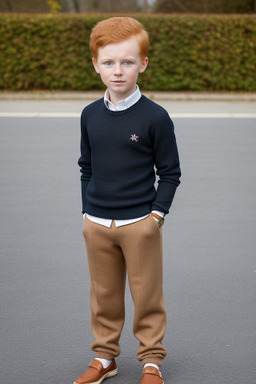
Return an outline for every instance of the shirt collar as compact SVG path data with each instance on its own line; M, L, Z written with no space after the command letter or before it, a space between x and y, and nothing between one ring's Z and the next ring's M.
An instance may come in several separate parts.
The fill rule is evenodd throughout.
M141 93L138 85L136 85L136 91L128 97L125 99L121 101L115 106L109 99L109 93L108 88L106 91L104 95L104 102L107 108L112 111L121 111L125 110L129 108L137 102L141 97Z

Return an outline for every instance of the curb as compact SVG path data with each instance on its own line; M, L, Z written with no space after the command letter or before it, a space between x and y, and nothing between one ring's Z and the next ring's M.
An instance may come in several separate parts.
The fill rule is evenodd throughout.
M145 91L144 94L148 97L153 100L190 101L217 101L256 102L256 93L244 93L240 92L234 93L226 93L180 92L159 92L155 91L149 92ZM95 100L104 96L104 91L76 92L66 92L30 91L27 92L0 92L0 100L10 101L15 100L35 100L39 101L56 100Z

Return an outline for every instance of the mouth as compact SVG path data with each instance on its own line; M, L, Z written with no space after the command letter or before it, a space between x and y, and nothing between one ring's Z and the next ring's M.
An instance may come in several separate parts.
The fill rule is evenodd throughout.
M125 81L119 80L114 80L116 81L112 81L112 83L117 84L121 84L125 83Z

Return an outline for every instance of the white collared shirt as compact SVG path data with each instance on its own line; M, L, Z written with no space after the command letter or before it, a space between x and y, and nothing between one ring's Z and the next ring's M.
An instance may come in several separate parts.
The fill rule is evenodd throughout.
M115 105L110 101L109 97L109 93L108 88L106 91L104 95L104 102L107 108L112 111L121 111L125 110L129 108L137 102L141 97L141 93L138 85L136 85L136 91L131 95L125 99L121 101L116 105ZM96 223L107 227L110 228L112 223L113 219L108 219L96 217L85 213L82 218L85 218L85 216L90 220ZM115 226L118 227L134 223L143 219L147 217L149 215L147 215L140 217L131 219L119 220L114 220ZM156 211L152 211L163 217L164 215L162 212Z
M120 101L117 105L115 105L111 102L109 97L109 93L108 88L106 91L104 95L104 102L107 108L112 111L121 111L125 110L129 108L137 102L141 97L141 93L138 85L136 85L136 88L135 92L125 99Z

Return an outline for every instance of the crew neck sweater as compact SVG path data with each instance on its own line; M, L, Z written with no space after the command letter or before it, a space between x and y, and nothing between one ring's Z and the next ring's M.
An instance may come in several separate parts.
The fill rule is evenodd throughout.
M153 210L158 210L168 214L181 175L179 163L179 159L173 124L167 112L160 106L142 95L138 102L124 111L111 111L105 106L103 97L84 108L81 117L81 156L78 161L81 171L82 199L82 212L95 216L110 219L130 219L149 214ZM156 173L159 178L157 187L155 190L155 181Z

